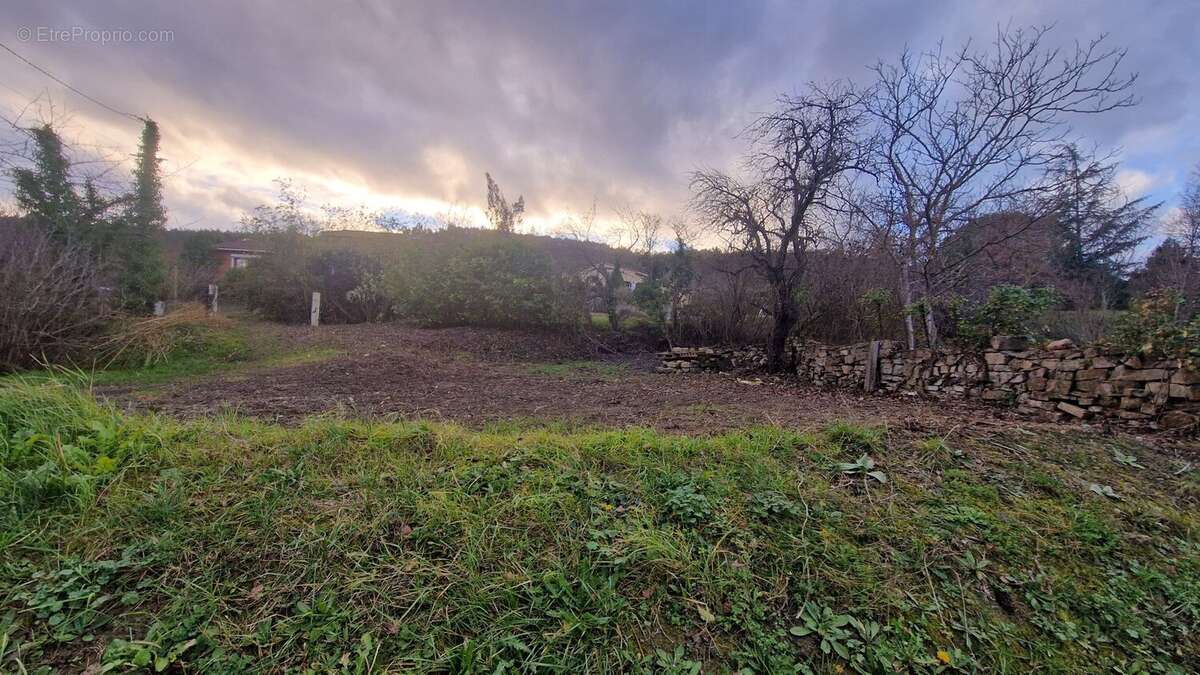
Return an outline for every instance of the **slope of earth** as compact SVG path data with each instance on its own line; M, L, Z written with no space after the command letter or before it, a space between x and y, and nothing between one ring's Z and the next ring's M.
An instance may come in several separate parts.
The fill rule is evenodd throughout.
M50 381L0 383L0 672L347 673L636 673L1056 672L1185 673L1200 670L1200 471L1131 441L1076 429L973 428L952 438L908 429L833 422L803 433L771 427L692 437L644 430L572 430L494 426L482 432L439 422L368 422L322 417L284 426L228 417L187 419L129 414L99 405L78 386ZM539 366L542 377L563 377L561 368Z

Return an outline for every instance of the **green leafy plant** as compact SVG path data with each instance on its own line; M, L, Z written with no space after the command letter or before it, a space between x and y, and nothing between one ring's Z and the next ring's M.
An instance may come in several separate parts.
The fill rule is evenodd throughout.
M664 505L671 518L683 524L693 526L701 524L709 520L713 511L711 502L689 482L667 490Z
M1118 449L1114 449L1112 452L1114 460L1119 464L1140 469L1144 469L1145 467L1139 463L1137 457L1131 454L1127 454Z
M792 518L801 516L801 508L797 503L778 492L770 491L753 494L750 498L748 508L750 513L763 520L768 520L778 518Z
M671 652L667 652L661 649L655 649L655 665L659 672L665 675L697 675L701 672L702 662L687 659L684 648L681 644Z
M183 656L199 642L199 638L191 638L175 644L167 645L150 641L128 641L120 639L113 640L106 648L100 673L135 671L151 671L157 673L163 672L168 668L179 663Z
M113 608L136 605L141 601L142 593L151 583L148 579L131 586L126 583L127 575L145 568L149 561L142 558L138 549L129 547L119 559L87 561L74 560L68 561L55 571L35 571L30 576L31 583L15 595L29 613L45 625L52 640L59 642L67 642L80 638L88 639L95 630L109 621Z
M984 580L987 568L991 565L992 562L983 557L977 557L970 551L965 551L963 555L959 558L959 563L978 579Z
M1185 302L1184 297L1175 289L1163 289L1150 292L1131 303L1130 310L1120 316L1114 329L1105 341L1126 352L1178 358L1188 362L1193 368L1200 367L1200 314L1186 322L1181 319L1179 309Z
M858 459L853 462L845 463L838 463L837 468L842 474L854 476L862 476L869 477L880 483L887 483L887 475L882 471L876 470L876 466L874 461L868 454L863 454Z
M1038 326L1037 321L1060 300L1057 292L1051 288L1032 288L1010 285L1000 285L990 289L986 301L977 305L960 308L957 329L958 336L965 341L979 344L996 335L1016 335L1041 336L1044 331Z
M825 654L835 653L843 659L850 659L852 633L845 628L854 620L852 616L845 614L838 614L826 606L820 606L812 602L806 602L799 613L800 624L790 627L789 632L794 636L799 637L814 636L818 638L821 651Z

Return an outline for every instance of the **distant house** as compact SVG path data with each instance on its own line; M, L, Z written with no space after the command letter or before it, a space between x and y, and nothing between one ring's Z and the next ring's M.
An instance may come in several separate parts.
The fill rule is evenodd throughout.
M623 280L628 291L634 291L638 285L642 283L647 279L646 275L635 270L622 267L621 274ZM608 264L600 265L600 269L590 268L586 269L581 272L581 278L587 282L599 282L598 276L602 272L606 277L612 274L612 265Z
M213 247L217 260L217 267L215 275L218 279L231 269L243 269L253 260L260 257L268 252L260 243L246 239L223 241Z

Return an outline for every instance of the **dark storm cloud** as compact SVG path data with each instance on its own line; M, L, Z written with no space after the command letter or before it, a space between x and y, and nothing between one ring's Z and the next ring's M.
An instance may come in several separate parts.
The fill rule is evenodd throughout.
M376 192L479 204L483 171L491 171L511 193L524 192L535 213L584 207L595 195L604 206L625 202L665 210L677 208L686 194L686 172L699 165L726 165L739 149L735 133L777 96L810 80L868 77L867 65L894 57L905 45L924 50L943 37L953 46L970 36L986 41L999 25L1057 24L1055 38L1067 42L1109 32L1112 44L1130 47L1129 66L1141 72L1142 107L1080 122L1079 129L1105 148L1136 141L1124 149L1131 169L1161 177L1167 193L1200 151L1185 129L1196 127L1198 50L1190 32L1200 23L1200 4L1181 0L1154 3L776 2L681 2L148 3L58 2L0 9L5 25L173 30L170 43L100 45L86 42L40 43L2 39L78 87L134 112L151 114L203 161L206 146L240 156L171 193L174 210L207 218L249 202L270 184L215 186L233 163L331 175ZM84 100L66 98L82 115L105 117ZM2 73L25 68L9 58ZM39 75L20 72L25 87Z

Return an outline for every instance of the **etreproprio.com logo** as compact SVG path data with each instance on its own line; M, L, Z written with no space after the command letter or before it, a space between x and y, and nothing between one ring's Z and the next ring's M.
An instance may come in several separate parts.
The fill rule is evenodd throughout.
M174 38L174 31L166 29L95 28L80 26L60 28L45 26L20 26L16 32L17 39L22 42L48 42L52 43L83 42L100 44L153 43L171 42Z

